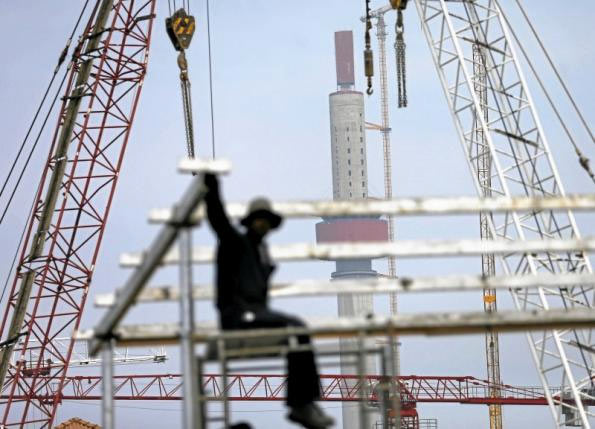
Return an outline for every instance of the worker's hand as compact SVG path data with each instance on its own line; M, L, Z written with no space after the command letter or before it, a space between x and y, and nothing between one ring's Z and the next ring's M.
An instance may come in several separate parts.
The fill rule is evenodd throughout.
M216 175L208 173L207 172L204 176L204 182L209 191L217 191L218 189L218 180Z

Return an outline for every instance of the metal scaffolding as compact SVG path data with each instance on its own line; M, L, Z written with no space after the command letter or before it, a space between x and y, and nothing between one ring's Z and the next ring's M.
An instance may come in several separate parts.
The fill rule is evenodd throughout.
M369 395L378 395L377 403L383 410L381 427L409 427L406 418L419 428L417 414L409 416L404 396L409 391L400 386L401 378L393 378L390 366L392 345L397 335L450 335L472 333L559 330L565 332L592 328L595 324L595 313L590 308L542 309L528 311L522 308L496 312L402 314L387 316L339 318L309 321L307 328L260 329L237 332L220 332L214 322L197 324L192 323L192 300L212 298L212 288L192 286L192 265L213 262L213 249L191 249L190 228L199 226L203 214L200 207L204 195L203 172L222 173L230 167L223 162L185 161L183 171L197 173L183 199L171 210L161 210L152 219L162 222L161 231L151 246L139 256L124 258L124 264L135 268L127 284L115 295L99 297L99 301L112 306L93 330L80 332L77 337L89 340L89 353L96 354L103 351L104 383L104 425L106 429L113 427L113 377L111 351L114 346L182 343L183 349L184 391L201 392L183 395L185 427L206 428L209 423L207 402L215 398L204 392L209 375L201 376L202 361L215 359L221 364L222 374L218 386L230 386L230 390L212 385L212 394L224 403L224 420L228 423L231 388L238 379L227 366L230 359L261 359L265 356L279 356L301 347L290 340L299 334L307 334L316 339L353 337L360 341L369 336L386 337L388 346L381 349L360 347L355 355L360 389L350 397L361 405L361 427L371 427L367 411ZM275 249L271 253L276 260L337 259L359 257L384 257L388 255L415 257L496 254L505 259L514 254L524 259L537 252L562 253L588 252L595 250L595 238L582 239L522 240L462 240L451 242L344 243L329 245L292 245ZM328 290L329 283L313 280L275 286L272 293L281 296L325 295L331 293L394 293L428 291L477 290L514 287L516 294L562 286L570 290L577 284L591 288L595 283L594 275L588 272L560 274L549 272L532 276L458 276L412 279L375 279L332 282L333 289ZM293 217L365 214L432 214L494 211L508 215L509 211L534 213L538 210L569 212L572 208L595 210L595 201L592 196L576 196L571 198L468 199L463 206L454 204L458 199L429 200L368 202L319 202L285 203L283 215ZM121 325L121 321L135 303L179 299L183 324ZM180 265L180 287L147 288L152 274L166 263ZM540 390L540 398L524 398L558 407L580 408L562 389L549 387ZM385 362L378 386L362 370L362 362L366 353L378 353ZM594 403L595 398L588 394L580 405L587 416L594 416L587 407ZM196 352L195 343L211 344L211 352ZM497 405L505 403L488 392L483 392ZM229 213L237 217L242 211L230 205ZM181 237L179 250L175 251L174 242ZM279 345L279 339L286 339L288 345ZM482 388L494 389L492 382ZM473 403L473 397L466 397L467 403Z

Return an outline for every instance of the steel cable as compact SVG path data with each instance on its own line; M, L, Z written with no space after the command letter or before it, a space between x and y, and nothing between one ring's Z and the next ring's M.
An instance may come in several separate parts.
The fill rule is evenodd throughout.
M35 141L22 168L16 183L5 207L0 218L0 225L5 218L8 211L24 175L35 150L39 142L45 127L50 116L55 106L57 100L62 90L64 84L68 75L70 68L69 66L65 72L61 83L55 95L51 105L45 117L41 128L38 133Z
M595 139L592 132L573 97L570 92L562 77L546 49L534 26L531 21L519 0L515 0L533 34L536 39L548 62L555 74L564 91L569 99L573 107L580 119L583 125L590 136L592 141L595 142ZM508 24L509 28L510 24Z
M210 10L209 5L210 1L206 0L207 26L208 49L209 71L210 98L211 129L212 149L212 158L215 159L215 139L214 116L213 88L212 67L211 40L210 23Z
M505 21L518 47L519 47L524 58L527 63L553 111L574 149L577 155L579 164L586 172L595 184L595 175L590 166L590 159L583 154L563 119L553 100L544 84L528 54L510 23L507 16L503 11L499 4L497 4ZM590 134L590 129L585 124L587 130ZM579 111L576 112L582 117ZM576 106L571 98L573 105ZM565 86L561 80L562 85ZM569 93L568 96L571 97Z
M0 295L0 305L2 302L6 291L13 271L15 266L16 260L24 238L27 227L31 219L33 213L38 192L39 192L39 185L38 188L34 195L30 210L29 211L29 215L24 224L20 237L19 242L15 250L14 254L9 271L7 274L5 282L3 286L2 292Z
M80 12L77 20L64 48L61 53L49 83L25 136L0 190L0 197L2 196L14 172L16 166L20 158L34 126L42 109L46 102L49 93L57 75L67 55L74 36L80 24L90 0L86 0ZM17 191L22 177L26 169L36 147L40 137L47 123L48 117L54 106L56 101L55 97L45 118L35 143L29 154L17 181L0 219L0 225L9 208L13 198ZM60 92L65 78L64 78L60 86Z

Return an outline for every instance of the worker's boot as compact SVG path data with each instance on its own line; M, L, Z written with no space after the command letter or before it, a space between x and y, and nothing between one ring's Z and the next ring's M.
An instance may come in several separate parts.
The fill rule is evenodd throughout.
M297 407L293 407L288 415L289 420L297 423L308 429L325 429L333 425L334 421L331 417L327 416L315 403L310 403L303 406Z
M335 421L334 420L331 416L327 415L319 405L315 403L312 403L312 404L322 418L327 422L327 426L331 426L334 425Z

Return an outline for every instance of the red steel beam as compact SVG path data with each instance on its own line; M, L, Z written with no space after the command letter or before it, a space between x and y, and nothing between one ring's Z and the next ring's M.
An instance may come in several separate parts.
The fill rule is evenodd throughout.
M502 395L498 398L490 397L490 388L495 387L487 381L468 376L413 376L398 376L398 382L404 404L427 403L489 404L512 405L548 405L542 387L521 387L501 384L497 386ZM115 377L115 400L167 400L181 400L182 377L178 374L160 374L156 375L132 375ZM285 399L285 390L286 376L279 374L229 374L226 389L231 401L281 401ZM322 401L354 402L361 400L362 386L358 375L321 375ZM101 400L101 376L71 376L66 379L60 400ZM224 390L221 376L217 374L205 374L203 380L203 386L207 394L214 400L220 398ZM367 400L376 401L375 388L382 376L365 376L364 384L368 393ZM54 397L50 396L37 398L42 401Z
M84 48L93 36L92 16L74 53L68 83L47 161L41 177L39 191L8 301L0 326L0 333L5 334L14 313L22 278L30 272L35 272L33 288L28 302L22 332L27 332L15 347L0 401L0 427L23 427L35 422L35 427L50 428L63 395L63 388L72 382L66 375L72 353L74 341L64 350L54 339L77 331L85 304L115 189L145 76L156 0L115 0L98 48L88 53ZM39 225L50 174L59 160L53 155L63 124L67 105L73 92L75 79L81 64L93 60L91 75L84 86L81 103L70 138L66 169L60 185L60 192L51 216L50 226L41 238L45 242L40 257L32 259L27 254Z

